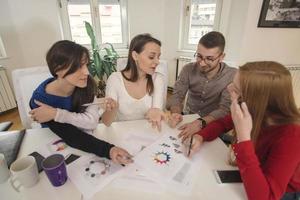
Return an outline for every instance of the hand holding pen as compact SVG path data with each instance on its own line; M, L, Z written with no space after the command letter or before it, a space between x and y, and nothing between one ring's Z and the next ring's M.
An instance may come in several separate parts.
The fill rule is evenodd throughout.
M187 149L187 157L191 158L197 151L199 151L200 148L203 142L203 137L197 134L195 134L190 137L190 140L185 140L185 145L186 143ZM186 142L189 141L188 144Z
M190 157L191 150L193 141L193 134L190 138L190 142L189 143L187 156Z

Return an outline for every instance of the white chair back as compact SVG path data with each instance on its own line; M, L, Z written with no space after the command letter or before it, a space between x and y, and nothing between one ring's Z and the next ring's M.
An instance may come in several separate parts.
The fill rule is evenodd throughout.
M48 78L52 76L49 71L48 67L44 66L40 67L34 67L17 69L12 72L12 76L15 94L19 112L22 124L26 129L40 127L39 124L32 121L29 114L28 114L31 109L30 110L29 102L33 92L38 86L39 84Z
M157 72L161 73L164 77L164 102L163 107L164 109L166 105L167 95L168 78L168 68L167 61L165 60L160 60L160 64L157 66L156 71ZM117 61L117 70L120 71L125 68L125 67L127 63L127 58L119 58Z

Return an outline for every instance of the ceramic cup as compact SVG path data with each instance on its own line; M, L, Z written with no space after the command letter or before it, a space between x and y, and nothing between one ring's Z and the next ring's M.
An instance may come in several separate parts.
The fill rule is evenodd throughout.
M54 154L46 158L42 161L42 166L49 180L53 186L57 187L63 185L67 180L67 174L65 161L63 156L59 154Z
M10 173L5 159L4 154L0 154L0 184L6 182L10 175Z
M18 192L19 192L21 187L24 186L22 187L28 188L33 186L38 182L39 178L39 176L36 162L33 156L27 156L18 159L14 162L11 164L10 169L12 176L10 180L10 182L13 188Z

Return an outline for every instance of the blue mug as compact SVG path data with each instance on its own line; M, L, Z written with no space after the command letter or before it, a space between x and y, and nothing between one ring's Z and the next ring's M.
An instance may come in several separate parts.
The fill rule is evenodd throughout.
M42 167L47 175L48 178L51 183L54 187L62 186L67 180L68 176L67 175L66 166L64 156L63 156L59 154L54 154L46 158L42 161Z

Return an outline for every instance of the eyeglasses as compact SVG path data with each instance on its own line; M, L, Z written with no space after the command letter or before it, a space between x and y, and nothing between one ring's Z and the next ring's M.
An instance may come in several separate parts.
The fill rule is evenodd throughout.
M215 58L208 57L204 57L200 54L196 52L194 55L194 56L198 61L202 61L202 60L207 64L211 64L215 61L222 55L223 55L223 52L222 52Z

